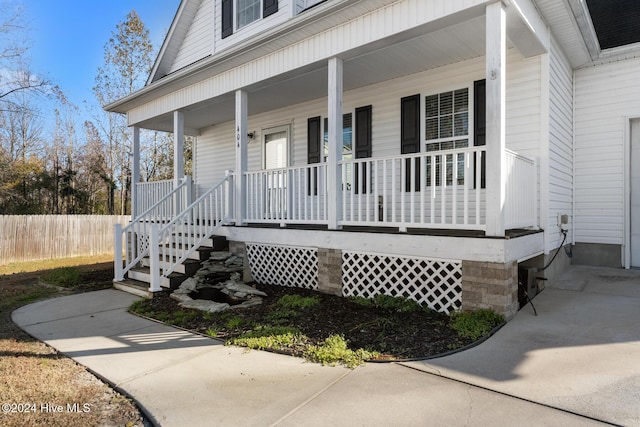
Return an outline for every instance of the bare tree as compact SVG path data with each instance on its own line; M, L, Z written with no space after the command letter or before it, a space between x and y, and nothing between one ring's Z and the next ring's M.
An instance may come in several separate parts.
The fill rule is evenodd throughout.
M55 95L59 90L53 86L48 80L31 72L25 54L27 50L25 33L26 27L23 21L22 9L20 5L10 1L4 0L0 2L0 69L3 69L0 73L0 108L4 110L11 110L17 105L13 96L24 92L35 93L45 96Z
M102 107L135 91L143 86L153 64L153 50L148 31L134 9L127 16L123 22L119 23L104 49L104 64L98 70L93 90L96 98ZM129 154L131 150L131 144L125 118L121 115L110 113L105 113L98 116L96 122L107 144L107 159L109 167L109 178L118 184L120 191L120 213L124 214L127 209L127 202L129 198L131 182L131 174L129 162Z

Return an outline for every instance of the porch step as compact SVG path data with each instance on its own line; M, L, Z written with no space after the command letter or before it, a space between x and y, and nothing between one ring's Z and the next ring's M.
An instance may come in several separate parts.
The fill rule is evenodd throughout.
M193 252L194 253L189 254L188 259L195 260L200 262L204 261L208 259L211 253L215 251L213 247L209 246L200 246L200 247ZM177 250L177 255L181 257L189 248L183 249L183 245L179 244L171 246ZM170 245L166 243L165 247L169 247Z
M113 282L113 286L114 288L125 292L134 295L149 299L154 297L154 293L149 290L149 284L147 283L131 279L126 279L121 282Z
M161 279L160 286L164 288L175 289L185 280L189 277L183 274L173 272L167 277ZM142 282L149 283L151 282L151 278L150 269L147 267L141 267L129 270L127 278Z
M214 235L207 239L204 239L200 246L204 247L211 248L216 251L222 251L227 249L228 245L227 240L225 236L218 236ZM173 235L178 239L185 234L183 233L177 233Z
M174 270L177 274L178 273L186 275L190 277L194 275L200 268L202 264L201 260L195 259L188 259L179 264L178 264ZM172 263L166 261L160 260L159 264L161 268L167 268L171 264L176 261L176 257L172 257ZM150 260L147 256L141 260L142 266L146 267L150 267Z

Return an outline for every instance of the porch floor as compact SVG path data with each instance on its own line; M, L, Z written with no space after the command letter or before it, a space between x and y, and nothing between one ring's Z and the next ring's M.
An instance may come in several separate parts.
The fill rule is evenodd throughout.
M379 234L408 235L442 236L453 237L503 239L507 240L511 239L544 232L542 229L515 229L505 230L505 237L495 236L486 236L484 231L478 230L442 229L416 228L407 228L406 232L400 230L396 227L391 227L351 226L346 226L337 230L328 230L327 225L303 224L287 224L286 227L282 227L278 224L250 223L242 227L262 229L280 229L326 231L372 233ZM225 227L235 227L235 225L229 225Z

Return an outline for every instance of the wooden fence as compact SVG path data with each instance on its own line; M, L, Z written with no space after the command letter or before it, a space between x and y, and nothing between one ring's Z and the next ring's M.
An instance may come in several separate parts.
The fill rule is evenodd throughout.
M15 262L31 261L57 258L98 255L113 253L114 231L114 223L125 225L130 221L130 216L88 215L18 215L4 216L0 215L0 265Z

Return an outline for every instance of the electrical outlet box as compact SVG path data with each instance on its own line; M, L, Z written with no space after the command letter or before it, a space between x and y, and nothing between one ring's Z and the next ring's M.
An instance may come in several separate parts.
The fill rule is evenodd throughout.
M569 221L569 217L568 214L557 213L557 226L560 227L563 225L567 225Z

